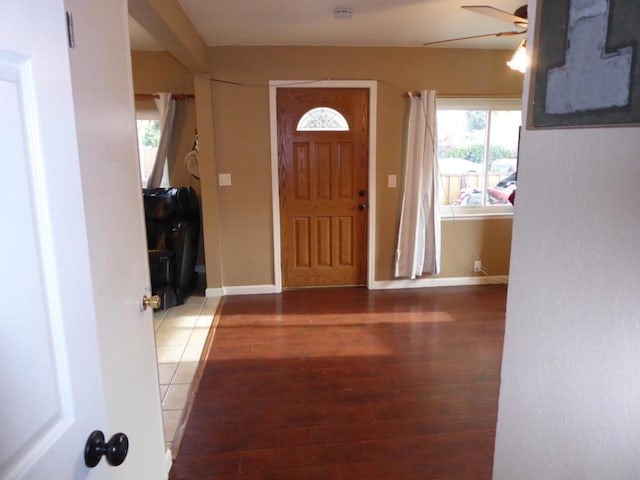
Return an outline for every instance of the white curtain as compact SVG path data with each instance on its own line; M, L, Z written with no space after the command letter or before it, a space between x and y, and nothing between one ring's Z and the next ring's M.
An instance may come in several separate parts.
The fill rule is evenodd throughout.
M419 95L410 94L410 111L407 125L403 199L395 262L395 276L414 279L424 273L437 274L440 270L440 221L438 205L438 177L436 157L436 92L424 90Z
M161 184L166 163L173 127L176 105L176 101L171 93L162 92L157 94L157 99L154 95L154 100L160 114L160 135L159 144L156 157L152 171L147 182L147 188L158 188Z

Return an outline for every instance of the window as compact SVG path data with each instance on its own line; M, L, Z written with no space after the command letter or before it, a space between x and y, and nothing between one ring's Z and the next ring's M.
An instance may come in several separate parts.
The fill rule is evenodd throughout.
M148 179L152 171L154 165L159 144L160 135L159 112L155 110L136 111L137 132L142 188L146 187ZM169 186L167 165L165 164L161 186Z
M349 131L349 126L347 121L341 113L334 109L327 107L318 107L308 111L303 115L298 123L296 130L299 131Z
M438 159L441 193L440 197L441 211L444 216L462 214L511 213L513 208L507 198L515 188L519 134L521 122L521 101L517 99L439 99L437 111Z

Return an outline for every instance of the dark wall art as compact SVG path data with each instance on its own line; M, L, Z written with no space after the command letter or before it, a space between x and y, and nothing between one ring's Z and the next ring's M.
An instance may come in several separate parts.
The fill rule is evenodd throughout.
M640 0L538 0L536 39L533 52L532 91L529 119L529 127L536 128L640 124L640 72L638 66L638 42L640 38Z

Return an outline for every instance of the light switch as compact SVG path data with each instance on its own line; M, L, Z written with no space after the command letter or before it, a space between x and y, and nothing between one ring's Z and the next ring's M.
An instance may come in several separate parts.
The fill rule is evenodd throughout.
M218 174L218 182L219 186L231 186L231 175L228 173L221 173L223 174Z
M391 188L396 188L397 184L397 179L396 175L392 174L391 174L389 175L388 176L388 187Z

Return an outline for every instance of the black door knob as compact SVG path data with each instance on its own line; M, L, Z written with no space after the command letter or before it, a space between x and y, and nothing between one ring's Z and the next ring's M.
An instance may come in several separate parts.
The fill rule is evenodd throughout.
M358 206L359 210L363 211L367 209L367 205L364 203L360 203Z
M91 433L85 445L84 460L87 467L92 468L98 465L103 455L106 457L108 463L113 466L117 466L123 463L127 455L129 445L127 436L123 433L114 434L106 444L104 435L101 431L97 430Z

